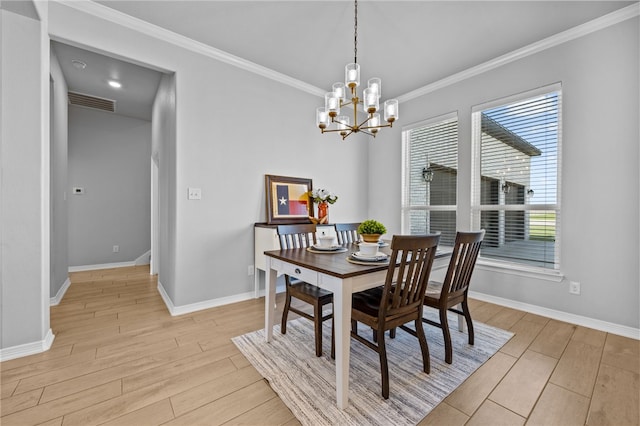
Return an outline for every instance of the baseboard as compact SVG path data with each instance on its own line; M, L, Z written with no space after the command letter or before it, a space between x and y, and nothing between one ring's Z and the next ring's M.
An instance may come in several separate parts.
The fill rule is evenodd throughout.
M55 306L59 304L64 296L64 295L68 289L71 283L69 277L67 277L67 278L60 289L59 290L55 297L50 298L50 306Z
M276 293L283 293L287 290L286 289L284 284L280 285L277 285L276 288ZM265 289L260 289L258 292L258 299L259 297L263 297L267 294L266 293Z
M44 352L50 349L55 337L51 329L49 329L44 339L40 341L24 344L2 349L0 349L0 362Z
M102 264L87 265L77 266L70 266L68 270L71 272L89 271L90 270L106 269L137 266L136 265L135 261L131 261L127 262L123 262Z
M175 306L164 289L159 280L158 283L158 290L167 308L172 316L182 315L202 310L225 305L248 300L255 299L255 295L253 291L225 297L195 303L187 305Z
M594 329L629 338L640 340L640 329L630 327L604 321L582 316L538 306L515 301L481 293L469 291L469 297L475 299L539 315L561 321Z
M135 266L146 265L150 264L151 250L149 250L137 258L134 262Z

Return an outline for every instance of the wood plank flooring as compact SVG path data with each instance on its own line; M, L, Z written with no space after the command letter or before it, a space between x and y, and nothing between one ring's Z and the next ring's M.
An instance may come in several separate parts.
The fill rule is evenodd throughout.
M298 421L229 339L264 326L264 299L257 299L174 317L170 316L157 290L157 282L145 266L72 273L70 287L60 304L51 308L51 326L56 337L51 349L47 352L0 363L0 421L1 425L196 425L298 425ZM471 301L473 320L512 330L516 336L428 415L419 425L640 425L640 342L479 301ZM427 326L428 334L440 331Z

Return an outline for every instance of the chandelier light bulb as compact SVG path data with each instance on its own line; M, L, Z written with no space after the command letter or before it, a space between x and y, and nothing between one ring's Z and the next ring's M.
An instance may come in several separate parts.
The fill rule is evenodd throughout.
M346 97L346 88L344 83L340 82L337 82L333 84L332 90L337 96L339 100L339 101L344 102Z
M368 127L372 127L370 132L374 134L378 132L380 124L380 117L379 113L373 113L371 117L368 122Z
M338 117L336 121L338 126L338 130L340 130L340 133L343 137L347 135L347 131L350 130L350 119L348 116L342 115Z
M376 77L375 77L368 80L368 88L373 89L371 90L378 94L377 95L379 98L381 95L381 79Z
M316 111L316 124L320 129L324 129L328 127L329 123L330 120L325 108L321 107L319 107Z
M346 85L352 89L360 85L360 68L359 64L355 63L351 63L346 65L345 70L345 81Z
M398 101L395 99L391 99L384 102L384 115L385 121L391 123L398 118Z
M338 97L335 92L327 92L325 95L325 109L330 117L336 117L340 112L340 102Z
M373 114L378 110L379 106L379 98L377 92L370 88L368 88L363 91L363 100L365 109L369 114Z

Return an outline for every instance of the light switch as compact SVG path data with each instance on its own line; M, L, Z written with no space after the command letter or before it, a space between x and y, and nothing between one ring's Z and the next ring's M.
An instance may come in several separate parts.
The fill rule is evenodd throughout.
M193 188L189 187L188 190L188 199L191 200L200 200L202 197L201 192L201 188Z

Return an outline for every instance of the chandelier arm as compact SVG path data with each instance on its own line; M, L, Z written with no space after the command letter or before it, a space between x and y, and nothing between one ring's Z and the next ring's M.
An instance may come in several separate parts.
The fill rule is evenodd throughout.
M322 133L341 132L346 132L346 129L321 129L322 131ZM351 135L349 134L354 133L354 128L350 126L348 129L349 131L346 136Z
M341 133L342 139L343 140L347 138L345 137L347 137L353 133L353 130L352 130L347 133L343 135Z
M375 129L388 127L392 127L392 124L388 123L389 124L381 124L377 126L368 126L360 127L360 129Z
M371 119L371 115L370 115L356 127L358 127L360 129L374 128L379 126L362 126L365 124Z

